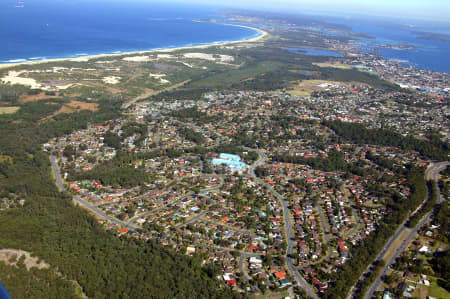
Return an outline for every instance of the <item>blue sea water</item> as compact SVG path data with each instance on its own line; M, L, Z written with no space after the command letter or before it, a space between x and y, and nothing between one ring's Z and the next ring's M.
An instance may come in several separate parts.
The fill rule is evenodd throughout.
M251 29L214 23L200 23L193 20L219 17L214 9L202 6L160 3L136 0L0 0L0 63L6 63L101 54L106 54L208 44L218 42L240 40L257 36L258 32ZM356 17L344 18L334 16L325 18L327 22L346 25L355 32L371 35L373 39L360 38L362 51L379 54L386 59L395 59L418 68L450 73L450 43L442 41L421 39L414 31L426 31L450 35L450 23L441 23L422 21L408 21L407 27L404 20L395 22L391 20L360 18ZM303 52L309 55L337 56L335 52L320 52L305 48ZM403 50L382 47L386 45L405 45L412 45L415 49Z
M329 19L330 22L348 26L353 32L362 33L373 38L361 38L358 40L362 43L361 50L368 53L375 53L379 54L386 59L392 59L401 61L406 65L410 65L417 68L431 70L441 72L450 73L450 61L449 57L450 49L450 43L445 41L421 39L417 31L436 33L450 36L450 23L439 23L431 21L402 20L398 20L375 18L368 18L364 19L355 17L349 18L342 18L334 17ZM386 45L394 46L405 45L413 46L412 49L401 49L385 48Z
M218 17L213 9L190 5L158 4L133 0L129 1L101 0L92 1L84 0L74 0L70 1L60 0L0 0L0 63L6 63L101 54L106 54L208 44L226 41L240 40L258 36L258 32L251 29L214 23L197 22L194 20Z
M11 299L11 298L7 291L4 287L0 281L0 299Z

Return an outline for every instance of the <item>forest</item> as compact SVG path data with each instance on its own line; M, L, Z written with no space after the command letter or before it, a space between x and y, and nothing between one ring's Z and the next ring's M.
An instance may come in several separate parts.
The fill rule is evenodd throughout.
M413 215L409 218L406 224L407 227L412 228L416 226L423 217L424 215L433 210L438 202L436 187L437 184L433 181L429 181L427 182L428 194L428 198L424 205Z
M13 298L42 298L43 289L49 298L67 298L76 297L75 289L70 291L72 284L69 280L76 281L88 297L93 298L198 298L231 298L240 296L222 285L215 277L216 273L213 267L202 266L200 261L177 253L161 246L158 242L137 240L126 237L119 238L104 229L95 218L82 209L74 206L69 195L61 193L57 190L51 172L48 154L43 152L42 145L50 139L86 127L88 123L97 123L116 118L121 103L112 98L108 101L100 101L100 110L96 112L85 111L77 113L50 116L57 107L51 109L45 105L24 104L18 113L0 116L0 153L11 158L0 162L0 191L4 194L13 193L26 200L24 206L10 209L0 212L0 248L14 248L28 251L51 265L51 270L30 271L26 274L22 266L17 267L7 266L0 263L0 278ZM47 121L36 122L36 120L51 116ZM62 279L55 279L56 271L61 274Z
M450 269L450 252L448 247L446 251L440 252L435 253L435 256L431 259L430 263L434 272L439 275L438 284L444 288L448 291L450 291L450 277L448 269ZM449 223L450 221L450 212L449 205L448 201L444 201L437 209L434 216L434 220L441 226L439 230L438 239L443 242L447 244L450 237Z
M344 154L336 150L333 150L328 153L328 158L305 158L300 156L282 155L276 154L272 156L272 160L277 162L292 163L297 164L308 165L315 169L329 172L334 171L346 171L350 169L351 165L347 163L344 159Z
M339 121L324 121L323 124L333 130L340 137L345 141L347 141L358 144L372 144L398 147L404 150L415 150L425 157L431 159L441 161L446 160L449 147L448 143L443 142L435 138L429 141L421 140L415 138L411 136L404 136L391 130L379 129L370 129L361 124L355 123L350 123Z

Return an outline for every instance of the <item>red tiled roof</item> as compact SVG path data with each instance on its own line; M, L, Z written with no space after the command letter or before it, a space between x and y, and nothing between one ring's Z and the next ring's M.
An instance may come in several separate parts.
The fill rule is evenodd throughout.
M282 280L286 278L286 272L284 271L280 271L275 273L275 277L279 279L280 280Z
M236 280L234 279L229 280L225 281L231 286L235 286L236 284Z
M258 249L258 247L252 244L253 245L251 245L247 248L250 250L254 250Z

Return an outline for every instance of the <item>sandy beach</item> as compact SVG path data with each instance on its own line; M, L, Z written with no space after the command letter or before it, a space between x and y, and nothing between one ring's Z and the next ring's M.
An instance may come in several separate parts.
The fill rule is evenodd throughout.
M179 50L192 49L203 49L215 46L221 46L237 44L242 43L249 43L258 42L264 39L268 36L267 32L255 27L241 25L229 24L224 24L228 26L233 26L246 28L251 29L258 32L260 34L256 37L242 40L223 42L214 43L202 45L194 46L189 46L172 48L162 49L157 49L144 51L126 52L119 53L115 54L109 54L89 55L80 57L70 58L63 58L24 62L16 63L0 64L0 69L3 69L23 65L34 65L52 62L66 61L83 62L87 62L92 59L111 57L117 58L118 57L125 57L129 55L141 55L155 53L169 53L174 52Z

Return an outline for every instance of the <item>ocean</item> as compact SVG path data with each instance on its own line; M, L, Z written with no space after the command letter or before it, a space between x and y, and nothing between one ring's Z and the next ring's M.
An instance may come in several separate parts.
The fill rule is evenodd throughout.
M421 21L400 19L396 20L386 18L374 17L363 18L359 17L350 17L346 18L338 17L328 17L327 22L344 25L350 28L353 32L365 34L373 38L359 38L357 42L361 43L360 49L364 52L369 53L376 53L387 59L397 60L408 66L410 65L416 68L430 70L439 72L450 73L450 61L449 57L450 49L450 42L439 40L422 39L418 32L426 32L445 35L450 40L450 23L428 21L422 20ZM399 49L394 46L409 45L413 47L409 49ZM385 47L387 44L395 47Z
M221 18L215 9L202 6L148 2L141 0L70 0L0 0L0 63L12 63L59 58L68 58L102 54L110 54L191 46L241 40L258 36L258 32L252 29L221 24L194 21L198 19ZM418 68L450 73L450 42L421 39L414 31L424 31L450 35L450 23L440 23L425 21L413 21L357 17L315 16L327 22L344 25L356 32L368 35L374 38L359 38L360 48L364 52L380 54L384 58L398 60L405 64ZM332 52L311 52L307 49L300 49L307 55L337 55ZM384 46L411 45L412 49L397 49Z
M9 294L1 282L0 283L0 298L3 299L11 299L10 295Z
M0 5L0 63L12 63L50 59L79 57L89 55L108 54L208 44L246 39L258 36L259 32L246 28L206 22L197 22L194 20L218 17L214 9L191 5L160 4L140 2L135 0L128 1L102 0L91 1L85 0L66 1L62 0L1 0Z

